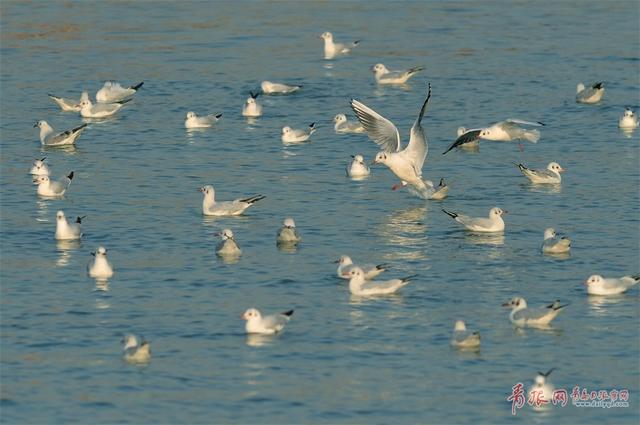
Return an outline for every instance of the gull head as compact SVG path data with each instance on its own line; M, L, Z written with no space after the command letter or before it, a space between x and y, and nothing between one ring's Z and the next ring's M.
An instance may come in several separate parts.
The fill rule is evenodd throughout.
M495 218L500 217L508 213L509 212L498 207L495 207L491 209L489 213L490 218Z
M362 155L358 154L356 155L352 155L352 157L354 160L354 161L364 165L364 157Z
M371 70L377 75L387 73L389 72L385 65L381 63L378 63L372 67Z
M320 37L326 41L332 41L333 39L332 33L330 32L323 32Z
M228 229L225 229L221 232L219 234L223 241L229 240L229 239L233 240L234 236L233 232L232 230L227 228Z
M107 249L102 246L99 246L94 255L96 256L94 257L106 257L107 253Z
M41 128L46 125L47 125L47 122L43 120L40 120L35 123L33 127L35 128L36 127Z
M536 386L541 386L545 384L546 382L545 376L539 374L534 378L534 382Z
M248 105L255 104L256 102L254 98L252 97L250 97L246 99L246 104Z
M123 346L123 350L125 351L130 348L134 348L138 346L138 341L135 335L131 334L128 334L123 337L122 342Z
M204 196L213 196L215 192L214 193L214 189L212 185L206 185L204 186L199 188L198 190L204 194Z
M565 171L559 164L555 162L552 162L548 164L547 169L554 172L559 173L565 172Z
M455 323L454 327L454 331L465 331L466 329L466 327L464 321L460 320L457 320Z
M591 276L583 283L587 286L594 284L602 283L603 279L602 276L598 275L593 275Z
M378 164L383 163L381 164L386 164L388 157L387 158L387 153L383 151L377 153L373 162L373 164Z
M481 130L479 138L489 138L492 136L493 132L493 130L489 128L486 128Z
M289 133L293 130L288 126L286 126L282 128L282 135L284 135Z
M110 88L115 84L111 81L107 81L105 82L103 87L108 88Z
M283 223L284 227L292 229L295 228L295 223L293 218L285 218L284 222Z
M633 110L627 107L625 110L624 115L622 116L629 118L633 118L634 116L635 115Z
M338 114L334 117L333 121L337 124L342 123L347 121L346 115L344 114Z
M358 278L364 278L364 273L362 269L358 267L354 267L349 272L345 272L344 271L343 276L348 277L351 279Z
M257 309L253 308L248 308L241 317L243 319L248 321L251 320L259 319L261 318L261 314Z
M65 220L65 215L63 211L61 210L57 212L56 217L57 221L61 221Z
M352 260L349 256L345 255L342 255L339 259L334 262L337 263L341 266L345 266L353 264Z
M512 309L516 309L516 308L520 309L528 307L527 306L527 304L524 298L520 297L513 297L509 302L505 303L502 304L503 307L509 307Z
M33 162L33 167L34 167L39 170L44 167L46 167L46 165L44 163L46 157L41 158L43 159L38 159Z
M91 107L92 105L91 101L88 99L83 99L79 104L81 108Z
M554 228L546 228L544 232L544 240L545 240L556 237L556 232Z
M39 176L33 180L33 184L34 183L39 185L44 183L48 183L50 180L48 176Z
M186 116L187 119L196 118L196 116L195 112L189 111Z

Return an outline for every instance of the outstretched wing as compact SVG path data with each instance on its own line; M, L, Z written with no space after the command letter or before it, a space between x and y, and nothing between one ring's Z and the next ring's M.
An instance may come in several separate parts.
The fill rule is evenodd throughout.
M370 138L387 152L395 152L399 151L401 147L400 136L397 128L393 123L359 101L352 99L350 103L351 107L357 116Z
M505 120L505 122L510 123L526 125L533 126L545 126L545 124L541 122L538 121L534 122L518 119L508 118L510 119Z
M416 173L420 176L422 173L422 168L428 152L428 146L425 134L421 125L421 122L426 110L431 94L431 86L429 83L427 96L421 108L418 116L411 129L409 143L404 151L408 159L413 163Z
M475 142L479 140L482 129L472 129L468 130L457 138L449 147L443 154L447 153L451 150L462 145Z

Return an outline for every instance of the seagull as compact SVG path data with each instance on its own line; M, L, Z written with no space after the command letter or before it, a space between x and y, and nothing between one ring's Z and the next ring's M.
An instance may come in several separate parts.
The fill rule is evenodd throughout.
M56 215L56 225L55 240L76 240L81 239L82 235L83 235L82 230L81 221L87 216L79 217L79 215L74 223L69 223L66 218L64 212L60 210Z
M516 164L524 176L528 178L534 184L561 184L561 173L566 172L557 162L550 162L545 169L534 170L528 168L522 164Z
M556 254L569 252L571 244L571 240L566 237L558 237L554 228L547 228L544 232L544 238L541 249L543 253Z
M74 176L74 172L72 170L70 174L64 177L57 181L51 181L49 176L38 176L32 181L38 185L37 194L44 197L59 197L63 196L70 185L72 180Z
M467 330L464 321L458 320L455 322L453 334L451 341L451 346L462 349L476 349L480 347L481 340L479 332L474 332Z
M324 55L325 59L331 59L339 55L348 53L360 43L360 40L358 40L348 44L340 43L335 43L333 40L333 36L331 32L325 32L319 36L324 40Z
M371 68L375 76L376 82L379 84L404 84L414 75L424 69L423 67L417 67L411 68L407 70L397 71L392 71L388 70L384 64L378 63Z
M337 114L333 120L335 124L334 127L336 133L364 133L365 131L364 127L358 122L352 122L348 121L345 114Z
M547 378L555 368L552 368L545 373L539 372L538 373L534 380L534 384L529 388L527 400L545 400L549 403L543 403L538 406L534 404L534 408L544 408L548 407L553 399L553 394L555 390L554 386L547 382ZM539 397L538 399L536 396L536 392Z
M198 117L195 112L187 112L185 123L184 124L187 129L198 128L206 128L211 127L219 120L222 115L221 113L216 115L212 114Z
M295 92L303 87L300 85L289 85L281 83L276 83L268 81L262 81L261 86L262 92L265 94L287 94Z
M34 128L36 127L40 128L40 141L43 146L58 146L73 145L87 126L87 123L74 128L57 134L52 127L44 120L41 120L34 124Z
M50 171L48 167L44 162L46 158L46 157L41 158L43 159L36 159L33 163L30 173L31 175L44 176L48 176L50 175Z
M561 306L559 300L545 307L537 308L527 308L527 304L524 298L520 297L514 297L508 302L501 305L504 307L510 307L512 310L509 316L510 321L515 325L521 327L530 326L534 327L541 326L547 326L559 313L562 308L566 307L567 304Z
M316 130L315 123L311 123L308 128L308 130L300 129L293 129L288 126L282 127L282 133L281 138L284 143L292 143L303 142L308 141L310 137Z
M381 163L387 166L402 182L402 186L409 184L420 190L428 190L428 186L422 179L422 168L428 153L428 145L421 124L429 100L431 96L431 85L429 84L428 94L410 131L410 140L405 149L401 149L401 143L399 131L393 123L359 101L352 99L351 106L371 139L384 149L375 156L374 164Z
M459 214L442 209L443 212L450 216L459 223L465 226L466 229L476 232L500 232L504 231L505 225L502 216L508 212L497 207L493 207L489 212L489 217L487 218L482 217L474 218L465 215Z
M204 197L202 207L203 211L203 215L210 216L233 216L242 214L246 209L256 202L266 197L262 195L255 195L248 198L241 199L237 199L233 201L215 202L215 191L212 185L207 185L197 189L204 194Z
M591 295L616 295L624 293L631 287L639 283L640 281L640 275L626 276L619 278L604 278L599 275L591 275L584 283L587 287L587 293Z
M96 101L99 103L117 103L129 98L134 95L137 91L145 82L140 82L139 84L125 88L120 85L118 82L106 81L101 89L96 94Z
M338 277L345 279L349 279L351 278L347 275L353 268L358 267L365 272L364 276L366 280L371 280L377 276L390 268L387 264L371 265L367 264L359 265L355 265L350 257L346 255L342 255L339 259L333 262L338 264L337 273Z
M246 99L245 103L243 106L242 115L246 117L258 117L262 115L262 105L258 104L256 100L260 93L256 93L250 92L250 97Z
M370 170L368 166L364 161L363 155L356 154L358 155L350 155L353 159L346 169L347 176L357 178L365 177L370 175Z
M282 228L278 231L277 238L277 244L296 244L302 240L296 229L295 222L293 218L285 218L283 224Z
M89 100L89 94L87 91L83 91L81 94L80 100L77 100L58 97L52 94L47 94L51 99L58 104L63 111L80 112L81 107L80 104L83 100Z
M116 103L101 103L93 104L89 99L80 102L81 108L80 113L82 117L87 118L103 118L108 117L113 115L121 109L125 103L127 103L130 99L121 101Z
M234 232L230 229L225 229L218 234L222 240L218 245L216 249L217 254L223 256L229 255L230 256L234 256L241 255L242 252L234 238Z
M415 275L399 279L394 279L386 281L378 281L366 280L364 271L359 267L355 267L347 271L343 271L343 276L349 278L349 289L352 294L358 296L366 296L385 295L394 293L401 288L407 285Z
M526 140L533 143L537 143L540 137L540 133L537 129L529 130L521 127L520 125L529 126L544 126L545 124L537 121L535 122L511 118L504 121L498 122L483 128L466 129L463 127L458 128L458 137L447 149L443 154L447 153L454 148L469 144L476 144L482 139L493 141L501 141Z
M99 246L96 252L92 252L91 255L95 257L94 260L89 263L88 268L88 272L89 276L98 279L107 279L112 277L114 273L111 263L107 260L107 250L103 246Z
M604 94L605 89L604 88L603 82L597 82L587 89L583 83L578 83L577 88L576 101L577 103L592 104L598 103L602 98Z
M250 308L240 317L247 321L245 328L247 333L252 334L275 334L283 330L284 327L294 312L294 310L291 310L278 314L263 316L261 314L256 308Z
M633 110L627 106L623 115L619 120L618 124L620 129L628 130L636 129L639 125L639 121Z
M143 340L139 345L137 337L131 334L129 334L124 336L122 341L123 345L123 358L130 363L148 363L151 357L150 346L149 342Z

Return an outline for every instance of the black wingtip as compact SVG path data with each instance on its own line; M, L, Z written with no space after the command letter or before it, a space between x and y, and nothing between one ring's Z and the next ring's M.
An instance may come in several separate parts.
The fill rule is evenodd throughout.
M223 114L221 113L216 115L215 114L216 119L217 119L221 118Z
M82 220L87 217L86 216L86 215L84 216L78 216L76 220L76 223L81 224Z
M312 122L309 126L310 128L314 128L315 126L315 122Z
M455 147L455 144L454 144L450 146L446 151L442 153L444 155L450 151Z
M595 89L602 89L603 87L603 83L604 85L603 81L602 81L595 83L592 87Z
M376 269L381 270L386 270L390 268L390 265L386 264L378 264L380 265L376 265Z
M414 279L419 276L416 274L408 276L400 279L404 282L410 281Z
M58 97L50 93L48 93L48 96L54 98L58 98Z
M440 178L439 187L445 187L446 185L444 178L442 176L441 180Z
M448 211L444 209L442 209L443 212L451 217L455 219L458 215L458 214L451 212Z
M282 315L289 316L289 317L293 315L294 311L293 309L282 313L281 313Z
M138 84L130 87L132 89L137 91L139 88L143 86L144 82L143 81Z
M67 178L70 180L72 180L74 176L74 171L71 171L69 175L67 175Z
M536 122L542 126L546 126L546 124L542 122L538 121Z
M359 44L362 40L357 40L353 42L354 46Z
M114 103L122 104L122 105L127 103L131 101L133 99L132 98L126 99L125 99Z

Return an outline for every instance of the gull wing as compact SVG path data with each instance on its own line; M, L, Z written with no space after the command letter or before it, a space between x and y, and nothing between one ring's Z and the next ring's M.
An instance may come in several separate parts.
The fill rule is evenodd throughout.
M409 143L403 152L413 164L416 172L421 177L423 165L428 153L428 144L421 123L423 117L426 111L429 100L431 96L431 86L429 83L428 93L417 118L412 127L410 133L410 139Z
M480 134L483 129L470 129L458 137L449 147L443 154L443 155L447 153L451 150L464 144L471 143L475 142L480 140Z
M396 152L400 150L401 146L400 136L397 128L393 123L359 101L352 99L350 103L351 107L366 131L369 138L388 152Z
M545 124L536 120L535 122L518 119L508 118L510 119L505 120L506 123L510 123L526 125L531 126L545 126Z

